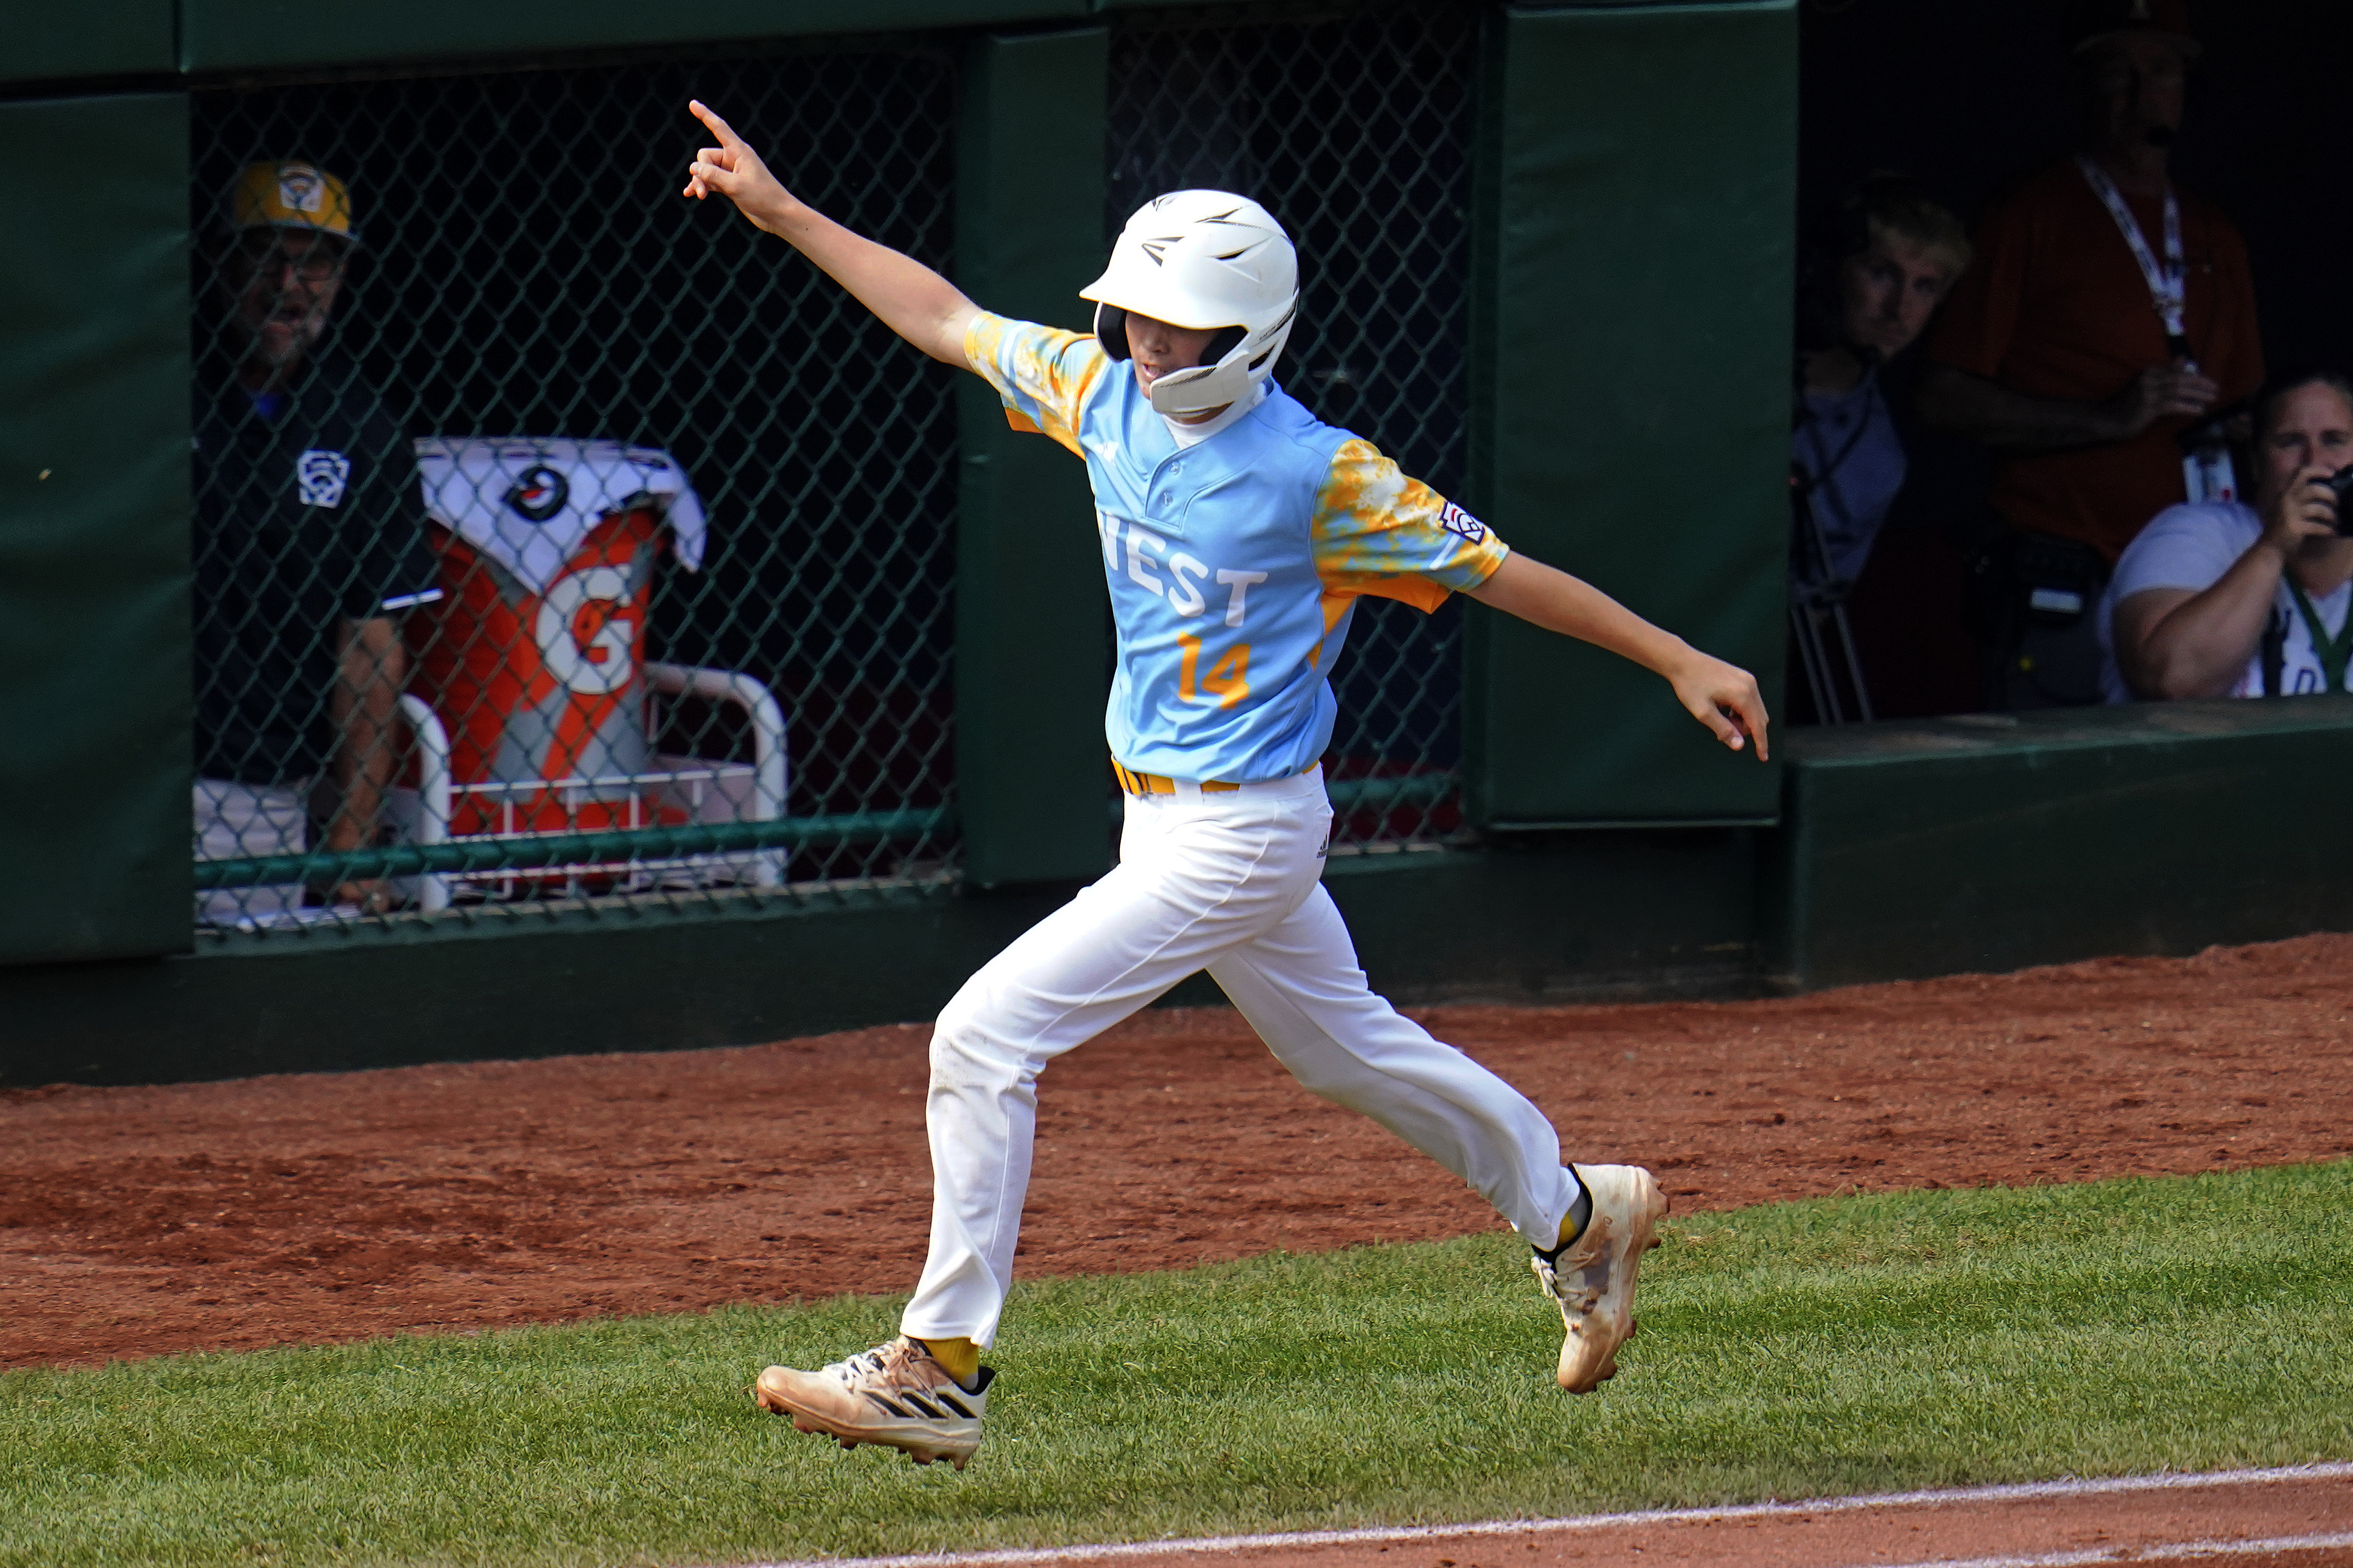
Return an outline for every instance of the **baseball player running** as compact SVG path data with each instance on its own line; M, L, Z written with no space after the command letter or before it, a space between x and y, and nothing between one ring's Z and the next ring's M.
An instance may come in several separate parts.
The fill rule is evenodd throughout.
M1081 293L1096 306L1092 336L990 315L923 265L839 226L793 197L716 113L690 105L718 142L697 153L684 195L727 196L754 225L788 242L915 348L987 380L1018 428L1039 430L1085 461L1116 627L1116 668L1105 719L1110 750L1127 798L1119 866L1003 951L967 982L936 1020L926 1110L935 1189L928 1258L896 1340L814 1372L769 1366L754 1390L758 1405L849 1447L878 1443L962 1468L978 1446L994 1374L979 1359L997 1333L1031 1163L1038 1076L1048 1064L1206 968L1286 1068L1310 1090L1370 1116L1470 1184L1531 1244L1533 1270L1565 1321L1558 1384L1581 1394L1614 1374L1616 1352L1631 1333L1638 1266L1669 1205L1646 1169L1562 1163L1555 1129L1528 1099L1370 992L1341 917L1320 882L1332 815L1319 767L1337 707L1328 681L1359 596L1378 595L1432 610L1452 592L1620 654L1665 677L1678 700L1729 748L1767 754L1767 715L1754 678L1650 625L1587 584L1520 553L1352 433L1323 424L1271 380L1298 306L1296 255L1282 227L1253 200L1217 191L1181 191L1150 201L1127 222L1103 275Z

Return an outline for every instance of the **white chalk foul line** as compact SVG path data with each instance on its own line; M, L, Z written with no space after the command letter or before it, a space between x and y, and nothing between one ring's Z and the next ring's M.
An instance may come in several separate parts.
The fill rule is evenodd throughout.
M2208 1540L2186 1542L2139 1544L2130 1547L2131 1557L2120 1559L2116 1546L2029 1556L2002 1556L1957 1560L1939 1560L1911 1564L1907 1568L2082 1568L2085 1565L2151 1562L2158 1563L2303 1552L2353 1547L2353 1531L2257 1540Z
M1514 1534L1582 1531L1633 1526L1715 1522L1869 1510L2129 1494L2161 1490L2255 1486L2297 1481L2353 1479L2353 1462L2333 1462L2269 1468L2059 1480L1804 1500L1530 1520L1500 1520L1463 1524L1283 1532L1059 1547L871 1557L807 1559L754 1564L749 1568L1029 1568L1034 1565L1163 1556L1182 1553L1290 1549ZM2062 1568L2067 1564L2113 1560L2110 1552L1977 1560L1937 1564L1933 1568ZM2177 1556L2242 1554L2260 1549L2247 1542L2189 1542L2169 1550ZM2274 1551L2311 1550L2353 1542L2353 1537L2313 1536L2267 1548Z

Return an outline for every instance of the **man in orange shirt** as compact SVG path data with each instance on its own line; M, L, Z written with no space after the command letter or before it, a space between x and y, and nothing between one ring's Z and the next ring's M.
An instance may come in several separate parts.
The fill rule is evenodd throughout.
M1985 215L1976 237L1977 261L1958 284L1926 346L1918 407L1929 426L1986 444L2002 453L1989 499L2014 532L2000 551L1989 633L1989 700L2001 707L2099 700L2098 657L2088 612L2114 561L2152 516L2188 497L2179 434L2195 420L2254 391L2264 374L2244 241L2218 208L2169 181L2168 154L2181 121L2186 71L2200 48L2189 34L2186 0L2094 0L2078 8L2075 49L2084 90L2085 149L2027 179Z

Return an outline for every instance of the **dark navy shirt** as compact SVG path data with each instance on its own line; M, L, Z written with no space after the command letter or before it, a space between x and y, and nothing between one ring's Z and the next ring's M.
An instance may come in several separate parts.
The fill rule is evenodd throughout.
M396 615L439 595L412 448L350 359L331 350L313 356L285 392L255 395L236 385L197 405L194 446L194 597L196 769L200 776L267 785L316 774L334 747L328 698L336 676L335 641L340 623Z
M1856 386L1842 394L1802 393L1802 416L1793 436L1793 459L1811 489L1814 516L1820 529L1829 577L1851 584L1862 574L1874 542L1907 474L1906 457L1875 369L1867 371ZM1826 574L1807 540L1793 541L1791 574L1794 586L1802 594L1822 585Z

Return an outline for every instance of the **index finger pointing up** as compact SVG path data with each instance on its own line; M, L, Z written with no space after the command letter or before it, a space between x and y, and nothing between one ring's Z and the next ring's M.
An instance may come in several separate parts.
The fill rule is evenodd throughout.
M720 140L723 145L731 149L743 146L741 139L723 119L698 100L690 101L690 111L705 124Z

